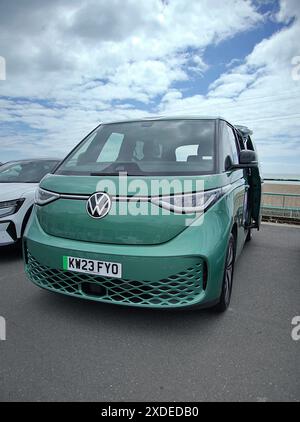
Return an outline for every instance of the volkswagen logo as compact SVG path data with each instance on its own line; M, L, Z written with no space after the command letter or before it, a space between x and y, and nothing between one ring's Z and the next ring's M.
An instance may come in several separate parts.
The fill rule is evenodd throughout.
M87 202L86 207L87 213L93 218L95 218L99 219L104 217L107 215L111 208L111 199L109 195L103 192L99 192L92 195L91 195Z

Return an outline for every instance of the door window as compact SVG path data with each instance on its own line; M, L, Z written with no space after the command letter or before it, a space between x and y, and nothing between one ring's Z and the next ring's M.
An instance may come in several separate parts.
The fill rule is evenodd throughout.
M229 125L225 124L224 123L223 130L223 155L222 153L223 161L222 159L223 163L222 165L223 171L226 171L228 167L230 160L227 158L230 157L232 164L238 164L238 150L237 148L235 134L233 130Z

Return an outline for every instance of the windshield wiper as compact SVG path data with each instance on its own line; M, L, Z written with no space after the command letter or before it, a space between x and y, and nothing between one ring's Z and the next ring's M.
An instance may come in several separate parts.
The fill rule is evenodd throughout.
M92 176L119 176L120 173L118 172L93 172L89 174Z

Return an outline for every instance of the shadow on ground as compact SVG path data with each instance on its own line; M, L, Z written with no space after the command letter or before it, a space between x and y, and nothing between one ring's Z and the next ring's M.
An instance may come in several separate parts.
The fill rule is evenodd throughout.
M60 313L63 319L72 323L76 322L87 327L95 327L101 320L101 325L104 323L113 327L117 324L119 329L123 327L126 331L130 326L137 330L156 331L174 330L178 333L182 330L186 333L186 329L193 331L197 326L199 330L199 321L206 324L209 320L217 322L224 315L216 313L213 309L180 309L174 310L150 309L116 305L103 303L70 297L55 293L41 290L36 293L31 299L32 305L35 309L40 308L41 311L55 318Z
M15 244L8 246L4 246L0 247L0 265L3 261L3 263L7 263L15 260L19 260L22 259L22 249L21 244L17 243L19 244Z
M176 331L187 330L194 330L200 322L206 324L210 321L217 321L224 316L216 313L214 309L199 309L195 308L177 309L151 309L116 305L103 303L67 296L42 289L32 284L27 280L24 272L24 277L20 281L22 285L28 282L28 288L27 292L32 291L28 299L30 308L43 314L55 319L59 314L62 321L65 320L71 323L75 321L80 325L84 325L90 327L97 325L99 321L113 327L117 325L126 329L131 326L138 330L156 331L155 330L166 332L169 328ZM5 264L12 266L20 267L21 272L23 271L22 252L21 244L0 248L0 265Z

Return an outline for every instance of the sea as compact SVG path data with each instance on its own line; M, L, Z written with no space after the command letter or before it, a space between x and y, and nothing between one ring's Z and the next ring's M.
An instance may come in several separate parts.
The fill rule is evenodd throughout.
M271 183L290 184L300 184L300 174L277 174L263 173L263 178L265 182Z

